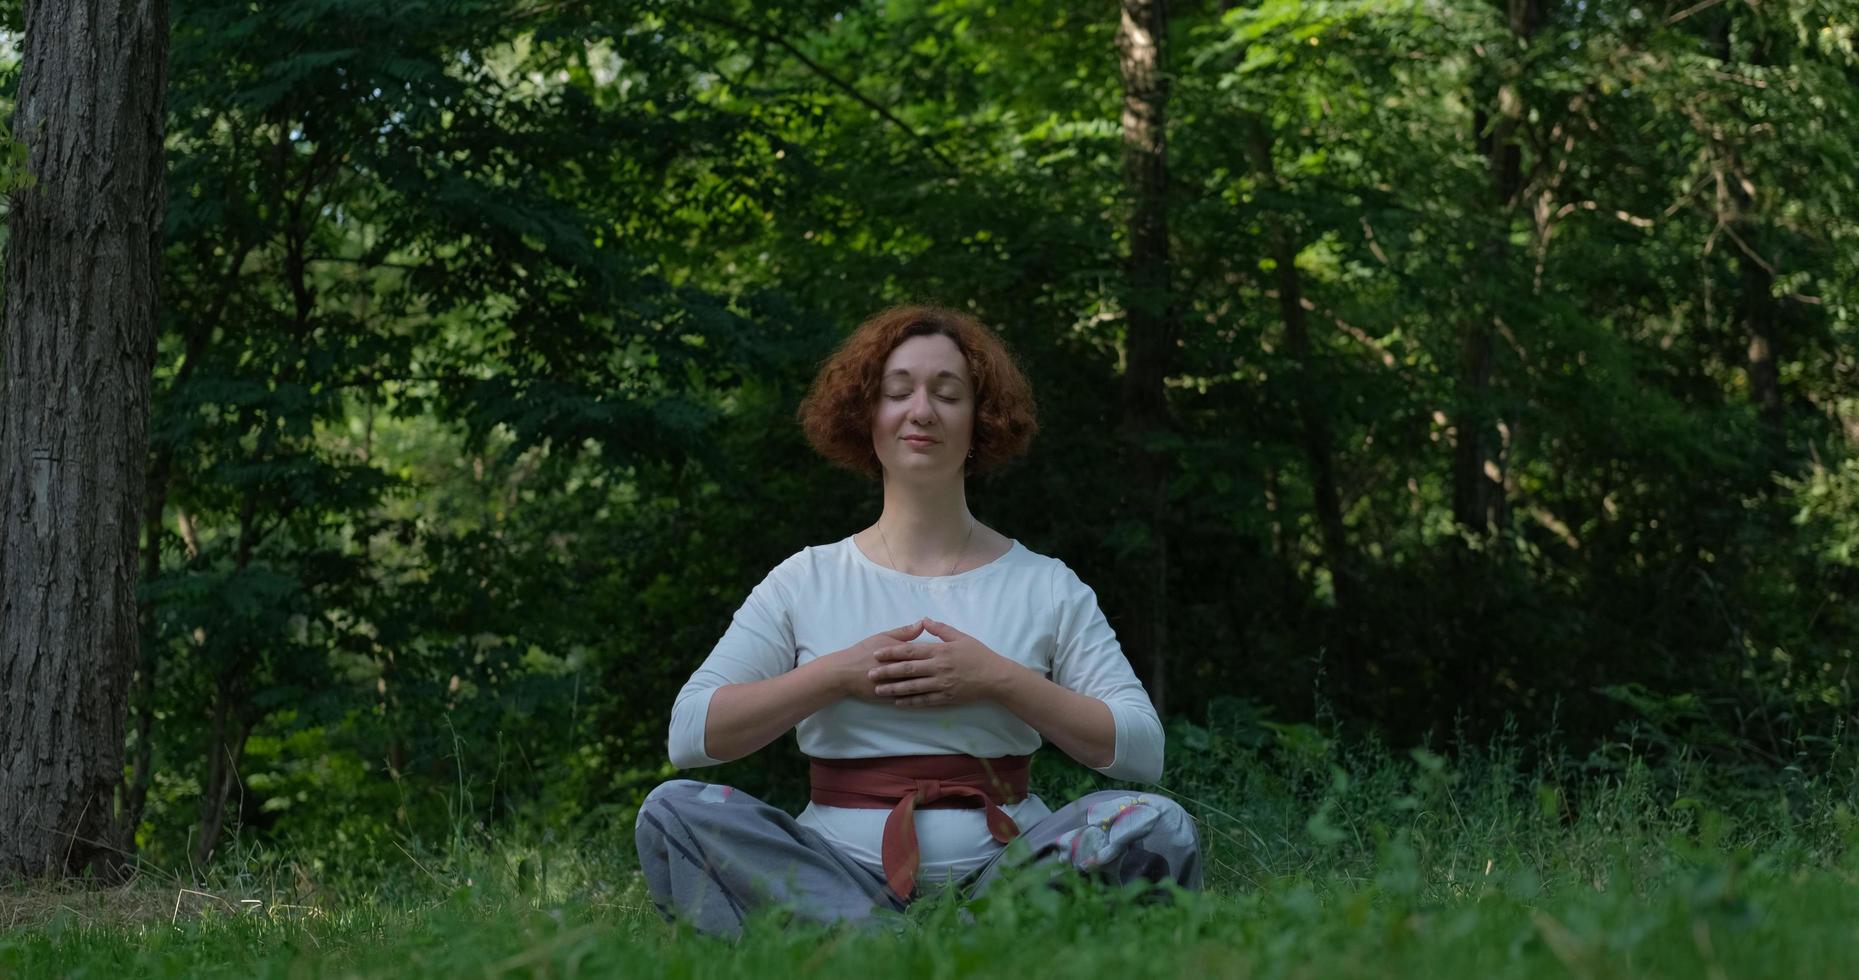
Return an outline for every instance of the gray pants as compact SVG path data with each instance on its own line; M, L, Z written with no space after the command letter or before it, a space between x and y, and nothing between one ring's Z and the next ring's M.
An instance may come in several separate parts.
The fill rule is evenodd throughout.
M787 813L732 788L683 779L664 782L648 796L637 815L636 846L653 903L667 919L683 919L701 932L733 937L740 934L745 917L757 909L780 906L814 923L863 922L902 911L908 903L889 889L882 875L851 859ZM1193 891L1202 887L1201 850L1193 820L1179 805L1161 794L1112 791L1087 794L1023 831L1019 839L957 885L969 899L983 895L1010 866L1073 867L1118 884L1168 881Z

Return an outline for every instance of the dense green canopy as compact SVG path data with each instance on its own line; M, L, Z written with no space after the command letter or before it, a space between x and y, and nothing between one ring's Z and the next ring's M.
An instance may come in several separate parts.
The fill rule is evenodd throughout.
M1280 0L1175 5L1166 38L1168 271L1162 296L1130 272L1115 9L1052 2L227 2L176 0L169 100L169 201L144 593L148 630L132 717L127 801L152 852L212 851L230 828L365 840L492 819L597 820L661 780L670 700L752 585L791 551L851 534L876 513L876 488L811 456L792 419L815 365L857 321L894 302L935 301L975 311L1013 345L1040 397L1043 430L1030 459L969 487L978 517L1079 570L1117 626L1163 540L1168 647L1133 658L1149 680L1162 669L1176 728L1242 715L1350 725L1408 744L1514 725L1591 743L1630 721L1731 763L1782 765L1854 710L1859 567L1859 18L1838 0L1637 4L1621 0ZM1164 424L1132 430L1121 392L1129 312L1163 310L1174 325ZM1164 459L1166 502L1153 508L1126 476L1135 455ZM762 758L739 778L778 788L794 767Z

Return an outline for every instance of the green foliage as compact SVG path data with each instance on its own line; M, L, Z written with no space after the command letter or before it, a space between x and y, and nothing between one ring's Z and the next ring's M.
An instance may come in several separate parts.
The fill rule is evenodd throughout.
M660 778L670 699L762 573L801 546L841 538L873 511L877 491L812 459L791 420L815 365L851 324L891 301L935 300L974 310L1008 339L1040 394L1043 431L1029 460L970 488L979 517L1077 569L1121 628L1135 550L1168 532L1171 720L1226 718L1186 732L1173 760L1189 767L1231 728L1302 767L1293 786L1256 776L1286 839L1380 859L1383 843L1351 808L1371 784L1434 814L1445 791L1426 774L1514 725L1531 758L1617 752L1759 786L1788 770L1819 779L1853 709L1859 440L1859 75L1850 12L1829 0L1711 5L1677 17L1627 2L1545 2L1527 39L1491 3L1269 2L1176 10L1169 41L1171 297L1183 329L1168 387L1171 506L1161 529L1121 473L1124 209L1113 17L1042 2L445 4L186 1L174 7L163 324L155 370L145 651L128 788L143 851L155 865L281 840L349 857L502 829L604 833ZM1488 532L1455 519L1452 453L1465 428L1485 432L1496 500ZM1339 730L1434 752L1387 786L1336 755ZM716 775L774 800L798 801L804 770L785 745ZM1346 553L1325 544L1316 459L1328 454ZM1296 351L1280 300L1282 270L1299 282L1309 350ZM1466 354L1481 331L1491 341L1489 384L1468 381ZM1771 404L1750 351L1759 334L1776 355ZM1514 151L1517 186L1500 195L1493 162ZM1092 777L1054 758L1056 784L1082 788Z
M11 195L19 191L30 190L35 184L35 179L29 168L29 152L25 143L14 136L8 128L0 125L0 194Z

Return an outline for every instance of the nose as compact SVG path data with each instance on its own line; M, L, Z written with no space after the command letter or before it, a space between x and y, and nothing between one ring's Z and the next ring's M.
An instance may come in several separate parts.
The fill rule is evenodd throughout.
M909 405L908 418L920 425L928 425L933 423L935 419L933 400L926 390L920 390L913 395Z

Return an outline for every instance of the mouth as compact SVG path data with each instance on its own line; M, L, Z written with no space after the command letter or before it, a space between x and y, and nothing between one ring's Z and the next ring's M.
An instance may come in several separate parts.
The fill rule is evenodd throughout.
M901 440L913 446L921 447L938 444L938 440L924 436L904 436Z

